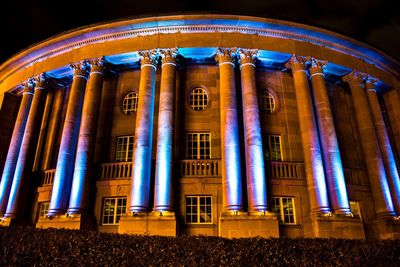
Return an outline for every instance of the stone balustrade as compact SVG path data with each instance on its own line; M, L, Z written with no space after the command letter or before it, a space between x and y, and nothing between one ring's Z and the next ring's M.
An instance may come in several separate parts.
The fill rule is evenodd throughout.
M222 175L222 170L221 159L215 159L201 160L194 159L190 160L182 160L181 163L181 177L221 177Z
M130 179L132 175L132 162L116 162L112 163L104 163L99 166L99 174L98 179L100 180L121 179Z

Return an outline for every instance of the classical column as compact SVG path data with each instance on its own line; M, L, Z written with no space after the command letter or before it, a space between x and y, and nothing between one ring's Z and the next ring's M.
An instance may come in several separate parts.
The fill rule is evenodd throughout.
M314 59L311 59L311 66L309 70L312 87L313 97L315 110L319 132L320 141L324 163L326 180L329 193L329 200L334 213L343 214L350 214L351 212L349 204L345 180L343 168L332 114L323 72L323 68L327 63L327 62Z
M389 186L395 211L396 211L397 215L400 215L400 183L399 174L397 169L395 160L390 141L381 111L375 87L377 80L371 77L369 77L365 80L366 84L367 96L373 119L380 149L383 160L385 167Z
M363 85L363 79L365 75L353 70L351 73L343 77L343 80L349 84L351 91L352 99L355 111L356 119L360 134L361 142L364 158L366 165L376 212L378 216L390 216L395 215L394 209L387 178L376 134L375 129L370 110L367 97Z
M162 57L162 67L159 104L158 125L156 161L154 198L154 211L172 211L171 201L172 191L171 193L173 153L174 114L175 96L176 70L176 61L177 49L159 50Z
M156 71L158 60L158 53L154 50L139 52L141 59L141 69L139 91L139 95L137 115L135 130L135 138L133 156L133 173L131 181L131 190L130 211L134 213L137 212L144 212L148 210L150 186L151 165L152 151L153 124L154 114L155 83L156 81Z
M222 172L223 208L224 211L237 211L242 210L242 195L241 172L240 152L239 133L237 106L235 81L234 60L236 53L236 49L219 49L216 56L216 60L219 64L220 82L220 105L221 127L221 136L222 158L223 167Z
M29 186L29 182L32 182L31 176L40 129L41 121L43 117L43 114L46 97L45 83L46 81L45 74L41 74L33 79L35 86L34 93L24 133L13 179L6 212L3 217L17 217L24 214L24 203L22 203L28 199L24 199L28 194Z
M248 202L249 211L267 211L268 207L267 202L267 191L266 182L264 161L259 114L255 75L255 61L258 51L255 50L239 49L240 60L241 82L243 109L245 149Z
M74 70L74 74L66 114L61 140L57 161L56 169L48 215L52 216L61 214L67 211L69 200L74 166L74 162L77 145L83 102L87 80L87 61L70 65Z
M314 111L308 81L307 73L305 64L306 60L305 58L293 55L287 66L291 68L294 80L299 123L303 148L305 168L308 192L311 211L313 213L328 213L330 210L322 157L319 140L317 125L314 116Z
M0 216L3 216L5 214L8 202L10 192L17 162L23 137L33 96L32 83L29 81L22 85L24 88L22 95L22 100L19 109L13 132L8 151L0 183Z
M68 214L79 214L86 211L88 209L88 205L90 190L90 186L93 166L93 157L94 151L100 101L103 82L103 77L104 63L102 58L89 59L88 62L91 66L90 75L87 84L83 105L81 122L79 132L78 143L75 161L71 192L69 201Z

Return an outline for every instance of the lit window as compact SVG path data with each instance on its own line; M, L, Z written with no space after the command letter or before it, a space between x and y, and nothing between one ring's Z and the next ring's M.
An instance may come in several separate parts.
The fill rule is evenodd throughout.
M204 110L207 107L208 103L208 95L205 89L201 88L196 88L192 90L192 91L189 98L189 103L191 108L196 111Z
M361 219L362 219L360 209L360 202L358 201L349 201L349 204L351 211L354 215L355 216L360 218Z
M126 213L126 197L119 197L115 198L105 198L103 203L103 207L102 224L105 225L114 225L118 224L120 219L121 215Z
M210 196L186 196L186 223L189 224L203 224L212 223L212 197Z
M41 204L40 202L39 211L39 217L41 218L45 218L47 215L49 208L50 202L42 202Z
M277 161L282 161L281 139L280 135L267 135L266 138L264 146L264 155L266 160Z
M292 197L273 197L272 200L271 210L275 213L280 223L285 224L296 224L295 212L294 205L294 198Z
M187 158L190 159L210 159L211 157L211 142L210 133L188 133L187 136Z
M261 95L261 110L267 113L272 113L274 112L276 108L276 104L274 96L267 90L264 90Z
M120 136L122 137L117 137L116 147L115 162L117 162L132 161L133 155L134 140L134 136Z
M132 91L133 92L130 92L124 97L122 106L123 110L124 113L128 115L131 114L132 114L137 111L138 105L138 95L136 92Z

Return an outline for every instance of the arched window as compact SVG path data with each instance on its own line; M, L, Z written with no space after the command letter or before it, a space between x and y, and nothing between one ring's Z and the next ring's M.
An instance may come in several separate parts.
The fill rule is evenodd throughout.
M132 114L137 111L138 103L138 96L137 92L133 91L131 91L124 97L122 105L123 112L128 115L131 114Z
M274 97L268 90L264 90L262 93L261 98L261 110L267 113L272 113L275 111L276 107L276 102Z
M191 108L196 111L204 110L207 107L208 103L208 95L206 90L202 88L196 88L192 90L189 99L189 103Z

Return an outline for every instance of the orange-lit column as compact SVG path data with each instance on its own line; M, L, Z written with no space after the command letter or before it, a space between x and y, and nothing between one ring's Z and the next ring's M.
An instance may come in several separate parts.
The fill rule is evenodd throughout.
M355 111L356 119L360 135L362 148L370 183L371 190L376 212L378 216L391 216L395 215L394 209L384 165L377 138L375 128L364 87L363 79L366 75L353 70L351 73L343 77L343 80L349 84L351 91L352 99Z
M96 134L100 101L103 82L103 67L104 63L102 58L89 59L88 62L91 66L90 74L87 85L83 106L81 123L79 133L72 185L68 211L69 214L80 214L85 212L89 207L89 195L91 190L90 186L93 166L93 158Z
M57 163L48 215L51 216L63 214L67 211L70 195L74 166L74 162L76 151L83 103L87 79L87 61L70 65L74 70L74 74L66 114L61 140L57 161Z
M40 129L41 121L43 117L43 113L46 99L45 83L46 79L44 74L34 78L33 81L35 85L34 94L31 105L22 141L11 189L6 212L4 216L12 218L18 217L24 214L25 203L23 203L28 192L29 186L32 186L32 180L29 181L32 171L34 160Z
M159 104L158 125L156 160L154 199L154 211L172 211L172 205L171 201L172 193L171 189L172 183L173 145L174 121L175 90L176 76L176 61L177 49L159 50L162 57L162 67Z
M390 141L384 121L382 113L380 107L375 86L377 80L371 77L367 77L366 84L367 96L372 115L379 144L382 156L386 171L387 176L392 198L393 204L397 215L400 215L400 183L399 174L397 169L395 160Z
M135 131L135 138L133 156L133 171L131 182L131 191L130 210L132 213L139 212L146 212L149 207L150 179L151 171L152 144L153 132L154 107L156 72L159 54L155 50L139 52L141 59L141 69L139 91L139 98Z
M3 216L5 214L8 202L10 192L17 162L24 133L33 96L33 92L32 85L30 81L23 84L24 89L22 94L22 98L13 132L6 159L0 183L0 216Z
M242 195L241 172L239 133L237 106L235 81L234 62L234 58L236 54L236 49L219 49L215 59L219 63L220 81L220 106L221 126L222 160L223 164L222 175L223 205L223 211L237 211L242 210Z
M311 66L309 70L312 87L314 106L316 115L323 158L324 162L326 182L328 187L330 203L334 213L341 214L351 214L347 192L343 168L333 118L323 72L323 68L327 63L327 62L314 59L311 59Z
M255 61L258 50L239 49L240 59L241 80L242 94L243 109L244 125L244 131L246 163L247 192L248 196L248 203L249 211L267 211L268 207L267 202L267 190L265 172L265 168L263 152L259 113L257 95L255 75Z
M319 141L317 125L314 116L314 111L310 91L305 63L306 59L305 58L293 55L287 65L287 66L291 68L294 80L299 123L303 148L305 168L310 206L312 213L325 213L330 212L329 203L324 171L323 162Z

